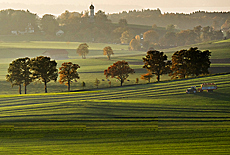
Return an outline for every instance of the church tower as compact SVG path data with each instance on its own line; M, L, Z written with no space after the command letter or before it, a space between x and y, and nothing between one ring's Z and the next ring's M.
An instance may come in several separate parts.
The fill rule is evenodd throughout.
M91 4L90 9L90 22L94 22L94 8L93 4Z

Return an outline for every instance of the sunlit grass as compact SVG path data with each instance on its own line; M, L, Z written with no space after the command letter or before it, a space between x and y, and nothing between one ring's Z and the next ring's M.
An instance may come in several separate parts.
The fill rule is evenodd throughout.
M230 151L229 147L230 135L229 100L230 102L229 93L230 89L229 85L229 74L192 79L180 80L124 87L109 88L98 91L92 91L53 93L41 94L17 95L0 95L0 135L1 143L0 152L3 154L98 154L182 154L186 153L193 154L228 154ZM185 90L192 85L199 85L204 82L216 82L219 88L212 93L205 92L194 94L186 94Z

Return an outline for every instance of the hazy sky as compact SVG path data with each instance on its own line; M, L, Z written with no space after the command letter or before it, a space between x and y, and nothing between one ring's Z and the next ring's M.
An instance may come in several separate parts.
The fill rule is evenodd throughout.
M79 12L84 11L88 9L90 4L93 3L95 6L95 11L99 10L103 10L107 13L110 13L132 10L134 9L139 10L148 8L153 9L159 8L164 12L181 12L188 13L199 10L208 11L230 11L230 0L124 0L84 0L65 0L67 1L59 0L35 0L37 1L31 0L0 0L0 10L5 9L10 9L8 8L17 9L30 10L31 12L36 13L41 16L46 13L57 15L62 13L66 10Z

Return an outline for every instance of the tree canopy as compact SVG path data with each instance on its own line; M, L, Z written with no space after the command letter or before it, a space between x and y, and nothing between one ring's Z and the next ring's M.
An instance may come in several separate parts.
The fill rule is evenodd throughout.
M203 74L207 74L209 73L208 68L210 68L210 64L211 64L210 60L211 52L210 52L207 50L203 51L203 52L199 50L198 49L197 47L193 48L192 47L188 50L181 50L174 53L172 57L172 66L171 70L172 72L170 74L173 79L178 78L184 78L190 76L197 76Z
M63 64L62 62L62 66L58 69L60 70L59 73L60 74L59 77L60 77L59 82L61 84L65 83L65 86L66 84L69 92L70 90L70 85L72 80L75 80L80 78L78 73L77 70L78 69L81 67L77 64L73 64L72 62L64 62Z
M26 87L31 83L33 78L31 77L32 73L30 71L31 67L30 66L30 58L26 57L24 58L19 58L13 61L9 64L8 73L6 76L6 80L11 83L12 87L16 85L19 86L19 94L21 94L21 84L24 84L25 88L25 93L26 95L27 91Z
M154 75L151 74L153 73L148 73L141 75L141 79L144 80L148 81L150 84L150 80Z
M170 71L170 61L167 61L167 56L163 53L165 52L160 52L156 50L152 50L148 51L146 56L147 57L143 58L144 65L143 68L145 68L151 73L156 75L157 77L157 81L160 81L160 76L163 74L168 74Z
M41 27L44 32L48 35L56 35L57 30L58 32L59 26L59 25L56 19L55 20L55 16L48 14L46 14L42 17L41 22Z
M89 52L88 48L90 47L85 43L83 43L79 45L77 49L77 53L81 56L82 56L83 59L86 59L86 56Z
M57 64L55 60L51 60L50 57L38 56L40 57L38 57L31 59L31 68L33 75L34 79L45 83L44 84L45 93L47 93L47 83L51 81L51 80L56 81L58 76Z
M112 56L114 54L112 48L109 46L105 47L104 47L103 51L103 55L106 55L110 61L111 58L111 54Z
M121 87L124 82L129 76L129 74L133 74L134 73L134 69L131 69L128 64L128 62L124 61L118 61L116 62L105 70L104 71L104 76L105 74L107 79L109 77L113 78L117 78L121 83Z
M130 50L141 50L140 38L139 40L138 37L133 38L130 42L129 45Z
M146 31L143 35L144 42L145 41L149 41L151 43L157 43L159 39L159 36L157 32L153 30L148 30L150 31Z

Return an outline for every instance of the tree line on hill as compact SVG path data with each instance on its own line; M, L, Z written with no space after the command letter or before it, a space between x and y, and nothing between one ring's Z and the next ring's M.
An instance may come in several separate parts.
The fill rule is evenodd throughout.
M142 25L147 25L151 26L155 24L161 27L166 27L166 26L171 24L176 25L178 29L183 29L181 30L190 29L200 24L203 27L208 26L212 26L215 30L219 30L224 27L224 23L230 18L230 12L213 12L199 11L193 12L189 14L179 13L162 13L160 9L159 8L155 10L148 9L136 10L125 11L118 13L114 13L109 15L109 19L113 22L117 23L120 19L126 19L129 23L133 24Z
M130 50L146 50L150 48L160 49L179 46L189 45L197 43L209 41L214 40L220 40L224 39L224 35L222 31L220 30L214 30L212 27L208 26L205 27L197 26L192 29L178 31L175 27L174 25L168 25L166 29L166 33L162 36L159 35L156 29L156 24L152 29L147 31L143 33L143 35L142 40L140 35L137 35L133 38L131 40L129 44L130 48ZM226 39L230 37L230 31L228 31L227 34Z
M25 89L25 95L27 91L26 87L33 82L39 81L44 83L44 88L46 94L47 92L47 84L51 81L57 81L59 75L59 83L67 85L68 91L70 91L70 86L73 81L77 82L80 77L77 71L81 66L78 64L74 64L71 62L64 62L59 69L59 73L57 69L57 62L49 57L43 56L39 56L35 58L19 58L13 61L9 64L8 73L6 76L6 80L11 83L11 86L19 86L19 92L21 95L21 86L24 85ZM172 61L167 61L167 56L162 52L155 50L149 50L143 60L144 63L143 68L147 69L148 73L141 76L141 79L149 81L155 75L159 83L160 79L160 75L167 74L173 79L181 78L194 77L201 75L209 74L208 68L209 68L211 63L210 60L211 53L207 50L202 52L195 47L188 50L181 50L174 53L172 57ZM132 69L126 61L117 61L112 65L108 67L108 69L104 70L104 75L108 78L115 78L121 82L121 87L125 81L130 76L128 75L136 72ZM97 89L100 82L96 77L95 85ZM111 47L110 49L109 46L104 48L104 50L111 51ZM86 86L85 82L82 83L83 88ZM138 78L136 78L136 83L138 83ZM109 81L109 85L111 86L111 81Z
M50 14L46 14L40 18L35 14L28 11L7 9L0 11L0 35L21 34L33 33L34 34L41 34L45 36L47 40L77 41L86 42L99 42L129 44L132 39L139 34L141 41L144 38L145 43L141 43L141 46L145 47L152 43L162 47L171 46L176 46L198 42L217 39L222 39L223 35L222 31L226 32L225 37L230 38L230 12L216 12L212 13L202 12L197 12L189 15L181 14L161 14L160 10L148 10L124 12L117 14L107 14L101 10L96 13L92 22L90 19L88 11L79 13L66 11L57 17ZM137 21L140 19L149 19L145 21L154 21L151 25L152 27L129 25L134 22L129 18L130 16ZM148 33L150 40L142 36L142 35ZM146 25L150 25L143 21L142 21L137 24ZM59 30L64 32L57 36ZM206 21L213 21L206 24L202 24ZM184 24L189 25L185 27L179 27ZM163 21L168 21L163 24L160 23ZM159 21L154 19L159 17ZM150 31L156 31L151 33Z

